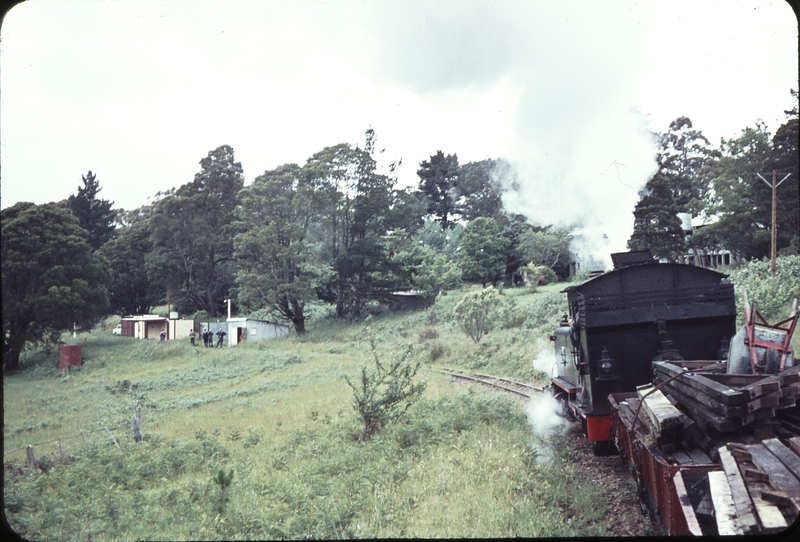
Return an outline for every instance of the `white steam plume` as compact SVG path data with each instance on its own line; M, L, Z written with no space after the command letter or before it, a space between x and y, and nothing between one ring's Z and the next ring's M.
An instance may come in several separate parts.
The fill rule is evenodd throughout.
M553 458L552 441L552 436L569 425L568 421L557 414L560 407L555 398L547 392L533 394L525 409L526 413L534 438L533 444L542 459L549 460ZM538 337L536 346L537 354L532 361L533 367L549 376L556 376L555 364L556 360L553 349L549 341L542 337Z
M369 2L362 11L371 48L365 54L366 66L374 78L447 100L486 93L501 86L506 91L497 95L514 97L497 104L497 111L513 111L512 138L505 156L517 170L515 186L503 198L507 210L526 215L532 223L574 227L574 249L585 271L594 265L590 259L609 267L609 253L624 251L633 226L633 212L640 190L657 169L655 159L657 146L635 97L642 86L644 44L655 17L654 6L622 0L604 0L579 2L503 0L439 1ZM474 137L485 140L488 135L476 124ZM436 129L436 125L419 127L425 133ZM503 133L487 137L503 140Z

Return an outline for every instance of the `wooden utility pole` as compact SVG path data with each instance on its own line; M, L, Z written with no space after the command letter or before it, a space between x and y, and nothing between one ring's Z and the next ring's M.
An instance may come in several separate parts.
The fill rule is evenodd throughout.
M771 277L775 277L776 269L776 223L777 219L776 212L777 201L776 192L777 187L791 175L787 174L781 181L776 184L776 170L773 170L772 175L772 183L766 180L761 174L757 173L757 174L772 190L772 204L771 227Z

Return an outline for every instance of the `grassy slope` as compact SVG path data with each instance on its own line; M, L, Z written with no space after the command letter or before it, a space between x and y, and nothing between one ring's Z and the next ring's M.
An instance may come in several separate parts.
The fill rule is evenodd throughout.
M577 480L563 449L550 464L536 459L530 429L519 400L454 383L433 369L445 366L474 369L544 382L545 376L531 368L538 337L548 333L559 307L546 310L536 304L547 298L552 304L561 285L551 285L534 295L522 290L506 290L526 319L521 327L493 330L477 345L458 330L450 315L463 291L443 296L432 311L370 317L356 324L312 318L307 335L222 349L192 348L187 342L162 344L114 336L104 330L78 338L84 349L85 367L67 376L58 375L57 355L31 354L26 372L4 379L4 442L6 516L13 529L30 539L192 539L406 537L464 537L557 536L605 533L604 503L590 481ZM429 384L423 398L410 409L405 421L387 427L368 444L353 441L359 428L344 375L357 376L360 365L372 362L368 337L375 337L382 358L395 355L412 343L414 357L424 363L419 376ZM138 403L143 404L144 442L133 443L128 424ZM21 468L27 443L34 443L43 470ZM234 471L233 483L224 490L211 480L218 470ZM122 449L115 449L103 427L111 429ZM61 437L66 462L59 457L57 439ZM440 350L440 356L432 362L431 348Z

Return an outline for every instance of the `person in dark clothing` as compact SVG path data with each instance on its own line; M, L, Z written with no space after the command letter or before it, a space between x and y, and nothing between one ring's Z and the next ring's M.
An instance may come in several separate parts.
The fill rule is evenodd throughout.
M190 341L192 346L196 346L195 343L196 334L194 330L191 330L189 335Z
M160 334L160 341L161 343L165 343L166 337L166 331L162 331Z
M216 346L220 349L223 345L223 340L227 333L220 329L217 333L218 341Z
M209 331L208 329L203 332L203 335L204 345L207 349L209 346Z

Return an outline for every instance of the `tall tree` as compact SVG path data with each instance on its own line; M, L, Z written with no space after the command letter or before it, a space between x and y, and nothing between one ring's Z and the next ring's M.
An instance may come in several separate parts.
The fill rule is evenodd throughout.
M459 179L459 168L457 155L445 155L439 150L436 154L421 162L417 174L420 179L419 187L420 191L427 198L427 210L444 229L451 228L455 224L454 220L460 213L457 203L457 190Z
M777 250L785 249L794 254L800 254L800 199L798 195L800 191L800 149L797 144L800 140L798 112L796 101L793 110L787 111L788 120L778 128L772 140L772 154L769 165L775 170L779 181L787 174L790 176L777 188ZM793 97L797 100L797 91L792 91Z
M11 371L19 369L19 357L26 345L40 341L54 342L64 330L71 329L74 324L83 327L91 326L108 313L109 304L106 286L110 280L107 260L93 252L87 240L87 231L80 227L78 219L51 205L35 205L31 203L19 203L1 211L2 234L0 256L2 272L3 354L4 369Z
M458 204L463 220L470 221L480 216L500 220L504 212L502 198L503 189L498 179L510 166L505 160L499 160L489 159L477 162L470 162L459 166L458 185L456 191Z
M714 174L716 163L720 156L719 151L713 147L700 130L694 129L691 120L687 117L679 117L671 123L667 132L660 135L660 149L657 155L657 160L661 173L667 180L674 200L680 212L689 212L695 215L699 214L707 195L710 181Z
M758 174L767 174L770 170L770 158L772 154L771 136L764 123L759 121L756 126L744 128L738 137L723 140L721 146L722 157L720 161L719 174L713 181L713 192L707 212L711 216L715 216L718 221L701 229L702 235L694 234L691 242L696 246L700 243L726 248L738 256L746 259L767 256L770 250L771 204L771 189L758 178Z
M313 219L319 210L314 204L313 189L305 180L299 165L287 164L258 176L251 185L242 191L242 205L237 212L243 227L234 239L235 255L238 265L237 282L239 302L254 309L267 308L279 318L291 322L297 333L304 333L306 317L305 304L314 297L315 292L310 275L305 266L306 252L304 242Z
M109 261L112 274L112 279L109 285L109 295L110 309L113 313L122 315L131 314L147 314L156 303L163 298L164 292L158 287L159 283L152 280L145 259L153 247L149 225L144 221L139 221L118 230L117 236L103 245L97 252Z
M500 229L495 220L491 218L479 217L469 223L464 229L459 252L459 263L463 273L464 280L481 282L484 287L489 283L502 279L506 268L506 253L509 243L507 239L499 235Z
M560 278L565 279L569 274L569 267L570 255L569 246L572 238L567 228L555 228L551 226L543 228L533 228L523 233L520 240L520 251L523 261L540 266L545 266L553 270Z
M365 302L381 293L380 277L387 276L389 261L388 253L380 238L387 232L395 180L376 171L376 163L370 152L343 143L323 150L310 157L303 169L314 189L314 194L323 204L322 220L316 234L322 241L332 273L327 289L336 307L337 318L349 313L358 317ZM371 138L374 134L367 130L367 149L374 149Z
M116 213L112 210L113 202L98 198L101 188L95 174L90 170L86 176L82 176L83 186L78 187L77 194L69 197L67 201L67 206L71 214L78 218L80 226L89 232L88 240L94 251L114 236Z
M234 211L238 204L238 193L243 188L244 180L241 163L235 161L233 148L224 144L211 152L200 161L201 169L195 176L193 181L167 193L158 201L151 220L154 249L148 257L148 264L154 269L160 269L171 287L178 288L196 308L204 310L213 318L220 310L233 282L234 272L233 257Z
M673 262L683 249L684 245L684 236L678 216L679 209L673 197L668 178L659 170L647 184L645 190L641 194L641 199L634 209L634 230L628 242L628 248L632 250L649 250L655 257Z
M452 260L456 260L464 228L461 224L455 224L451 229L443 230L434 220L425 220L423 225L412 237L412 242L415 246L419 246L432 249L445 255Z

